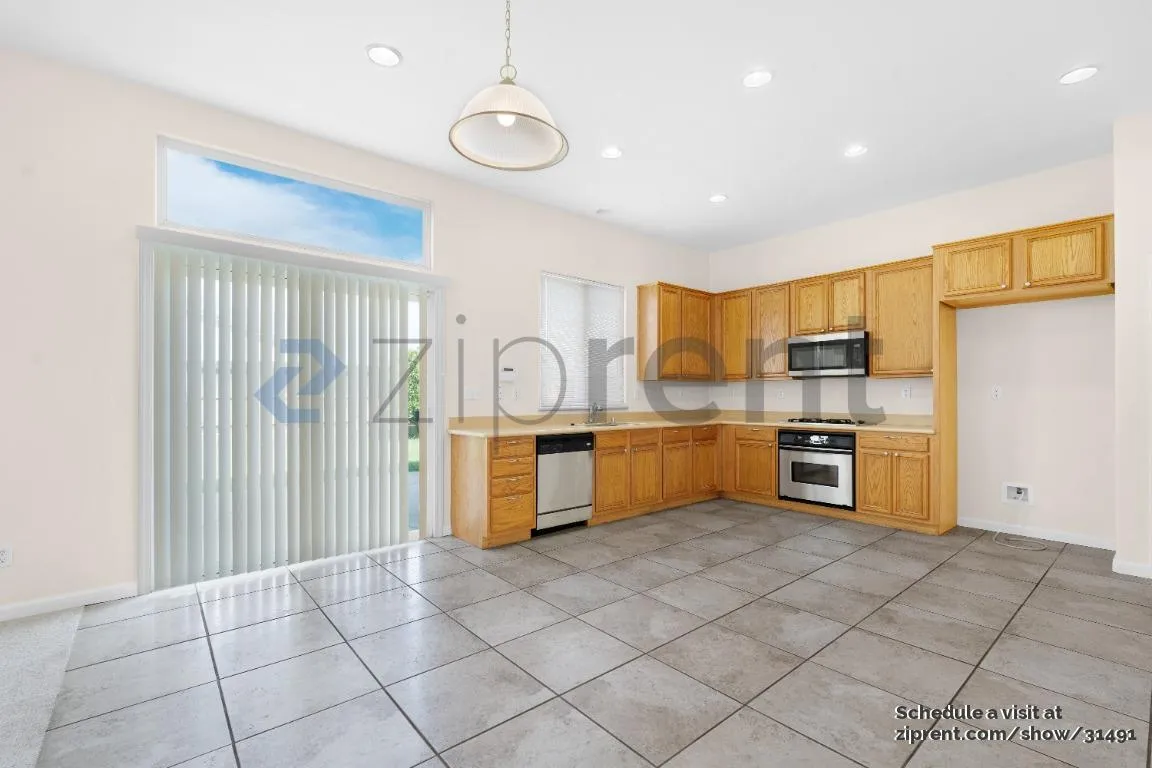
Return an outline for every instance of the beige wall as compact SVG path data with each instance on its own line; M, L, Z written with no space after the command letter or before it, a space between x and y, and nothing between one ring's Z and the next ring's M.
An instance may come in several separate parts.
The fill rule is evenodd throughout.
M155 223L155 161L157 136L165 135L364 186L433 202L435 272L448 277L447 316L467 315L467 325L448 324L447 398L452 414L457 398L456 339L465 338L465 379L480 397L465 404L468 415L490 412L492 338L505 340L538 333L538 273L549 270L627 286L631 304L636 283L659 279L705 287L708 263L702 254L598 222L503 195L430 172L130 83L0 50L0 250L8 270L0 301L0 325L8 330L0 397L9 411L2 428L0 543L14 548L14 565L0 572L0 606L70 595L108 596L131 588L136 578L138 258L135 226ZM537 404L537 356L526 347L506 358L520 370L520 399L507 405L511 412L532 412ZM675 399L681 405L706 402L707 388L681 388ZM630 387L635 407L646 407L641 393Z
M1117 551L1113 568L1122 572L1152 578L1152 114L1119 120L1114 128L1116 227L1116 271L1117 291L1115 299L1116 384L1114 441L1116 446L1115 485L1117 512L1116 529Z
M1031 306L961 311L958 325L959 363L959 513L961 522L1100 546L1113 545L1116 512L1112 491L1099 479L1112 476L1114 299L1107 298L1039 303ZM711 254L711 286L714 291L772 282L930 254L932 244L1112 212L1113 186L1111 157L1102 157ZM866 382L867 405L893 414L932 412L931 387L926 378ZM999 502L1003 482L1031 483L1036 503L1026 507ZM768 385L767 404L802 402L804 384L798 381ZM845 411L847 383L822 382L820 403L825 411ZM739 407L745 385L736 384L717 389L716 400L728 408ZM993 384L1000 384L1005 397L993 403L989 393ZM1059 444L1060 460L1040 461ZM912 399L901 397L903 387L912 386Z

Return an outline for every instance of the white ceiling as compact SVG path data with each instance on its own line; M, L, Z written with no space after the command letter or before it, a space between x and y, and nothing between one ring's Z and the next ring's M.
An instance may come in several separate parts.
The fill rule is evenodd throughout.
M713 0L709 3L678 0L514 0L513 57L521 82L545 101L572 145L569 157L557 167L537 173L506 173L473 166L455 154L446 140L448 127L474 92L496 80L503 53L501 0L195 0L1 0L0 44L58 57L586 215L605 207L612 222L702 248L716 249L1105 153L1111 148L1111 123L1117 116L1152 108L1151 2L1147 0L890 0L868 3L852 0ZM363 47L374 41L396 46L404 55L403 66L387 71L368 62ZM1057 85L1060 74L1088 62L1101 68L1099 76L1075 87ZM744 89L741 76L755 67L768 67L776 77L766 88ZM622 160L602 160L599 151L608 142L624 147ZM857 141L871 150L860 159L846 159L842 149ZM730 195L723 206L707 202L713 191Z

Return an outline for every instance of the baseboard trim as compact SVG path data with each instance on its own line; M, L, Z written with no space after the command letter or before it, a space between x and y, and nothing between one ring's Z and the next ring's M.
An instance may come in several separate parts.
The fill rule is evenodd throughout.
M136 582L126 582L101 588L71 593L4 605L0 605L0 622L84 606L90 604L134 596L138 594Z
M1152 579L1152 564L1124 561L1114 558L1112 567L1114 572L1126 575Z
M1000 521L967 517L960 517L957 521L957 525L980 529L1021 535L1029 537L1110 550L1115 550L1114 542L1110 539L1070 533L1055 529L1048 529L1032 526L1004 523Z

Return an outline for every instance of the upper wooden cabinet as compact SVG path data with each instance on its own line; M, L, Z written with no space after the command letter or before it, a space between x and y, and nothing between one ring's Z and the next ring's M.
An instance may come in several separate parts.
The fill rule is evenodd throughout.
M722 363L721 378L729 380L749 379L751 363L749 355L749 342L752 336L752 291L737 291L716 295L718 326L718 342L716 346L720 353Z
M870 333L870 375L874 377L932 376L933 322L933 263L930 257L884 265L866 270L867 286L868 329Z
M789 284L755 287L751 292L751 336L755 343L754 371L756 378L787 378L787 341L789 334Z
M712 379L711 353L712 347L712 297L709 293L662 283L638 286L637 333L638 378L642 380L671 379Z
M865 325L865 271L856 271L796 281L790 284L791 336L812 335L836 331L864 329Z
M981 306L1105 294L1115 291L1112 279L1112 216L1104 216L955 243L939 245L934 248L938 276L936 282L939 297L944 303L959 307Z

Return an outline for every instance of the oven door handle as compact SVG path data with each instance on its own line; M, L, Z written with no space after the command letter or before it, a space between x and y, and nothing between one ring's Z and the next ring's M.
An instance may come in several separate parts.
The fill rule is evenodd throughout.
M789 451L801 453L805 452L826 453L832 454L851 455L856 452L852 449L848 449L828 448L816 446L780 446L779 451Z

